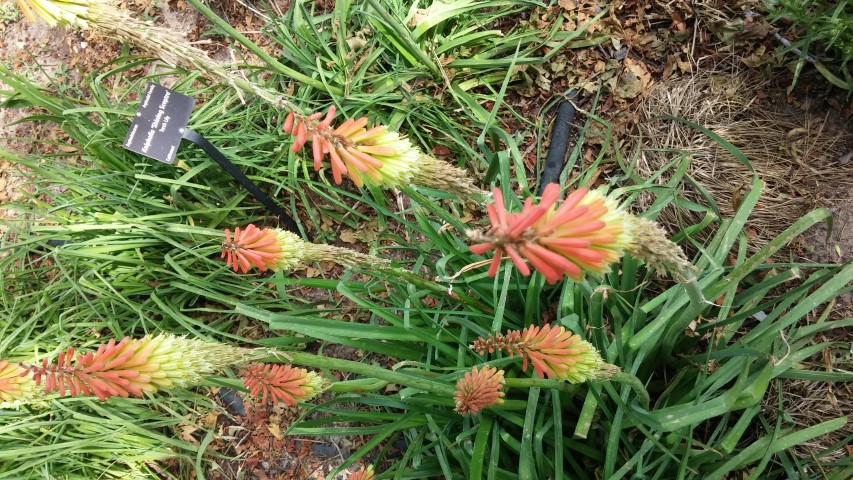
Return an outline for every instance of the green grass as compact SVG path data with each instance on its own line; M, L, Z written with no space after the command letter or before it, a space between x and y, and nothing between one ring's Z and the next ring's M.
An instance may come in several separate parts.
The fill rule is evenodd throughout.
M792 45L786 51L796 48L804 53L795 60L795 84L807 61L806 56L813 58L812 62L821 74L832 84L848 91L853 91L853 74L850 63L853 58L853 5L847 0L832 1L818 0L765 0L764 7L770 15L770 21L783 28L790 25L793 31Z
M395 269L300 276L234 275L218 257L222 229L266 220L265 212L199 151L185 144L178 157L184 167L162 165L119 148L137 103L128 98L152 78L128 78L127 69L148 60L122 55L84 80L90 99L53 87L42 89L2 66L0 79L13 89L4 95L10 104L37 108L32 120L55 122L70 140L57 145L40 139L43 148L75 146L86 166L69 167L66 153L32 155L0 149L0 159L26 166L34 193L12 206L21 214L3 239L0 260L0 359L50 358L66 346L93 347L108 337L168 332L241 345L259 345L292 351L292 362L325 372L345 372L350 380L334 384L330 401L305 407L303 418L288 429L288 434L314 436L366 434L371 439L340 466L343 470L377 448L382 459L392 439L405 438L408 448L379 478L559 479L626 478L670 479L743 478L850 478L851 462L797 457L791 447L840 428L847 418L830 419L800 431L769 416L760 403L771 384L792 378L851 382L853 374L807 370L802 362L833 343L815 340L823 332L853 324L853 319L829 321L820 307L852 289L853 265L768 264L780 247L829 215L824 209L806 215L758 253L748 254L745 227L764 184L756 177L734 218L719 219L708 209L708 223L686 226L673 237L695 250L700 290L719 304L691 304L682 286L654 278L630 255L603 277L548 286L538 273L526 279L507 264L491 279L482 268L466 272L451 285L433 279L452 275L480 257L469 254L461 231L482 224L477 206L462 205L445 193L411 187L399 193L333 186L327 171L315 174L280 129L282 114L260 102L241 103L235 93L184 71L159 70L161 76L181 79L172 87L199 100L190 123L284 205L316 242L333 242L344 228L358 230L375 221L376 238L364 247L379 256L395 259ZM585 46L603 37L561 29L559 17L547 32L525 24L499 35L488 24L533 5L513 2L459 2L455 13L434 25L406 27L410 4L371 2L338 3L332 13L313 13L310 3L298 2L282 18L273 18L263 30L282 49L263 82L284 92L293 87L292 101L312 110L334 104L347 116L368 115L410 136L424 151L446 145L453 161L501 188L514 210L536 185L523 169L519 145L532 132L506 131L500 119L516 113L502 99L513 81L511 66L548 60L539 47ZM163 468L179 479L203 472L221 455L204 449L216 432L200 432L200 444L178 440L177 425L215 406L203 388L131 400L56 399L47 408L0 412L0 474L9 478L155 478ZM603 381L581 385L529 379L515 359L479 356L467 346L479 336L540 323L544 317L588 338L606 358L643 385ZM451 394L455 383L469 367L486 363L505 369L509 387L506 404L472 418L455 414ZM629 164L614 181L629 200L646 189L658 195L658 206L677 201L686 161L674 163L673 183L663 187L632 177ZM334 343L355 347L372 360L386 356L396 363L390 370L368 360L334 359L302 350L311 341L322 352ZM583 185L605 159L603 153L574 180ZM717 231L705 244L693 239L698 230L711 226ZM578 145L561 177L565 180L580 162ZM368 26L373 33L360 45L346 41ZM250 326L263 326L265 338L245 338ZM231 373L208 383L240 386ZM323 88L290 80L292 69ZM586 121L610 129L605 120L590 115ZM697 318L695 337L682 333Z

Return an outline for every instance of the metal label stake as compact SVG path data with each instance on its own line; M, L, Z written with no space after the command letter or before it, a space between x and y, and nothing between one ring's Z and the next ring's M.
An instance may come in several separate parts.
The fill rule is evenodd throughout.
M234 164L230 161L212 144L201 135L186 127L194 105L194 99L153 83L148 83L142 100L129 129L123 145L127 149L168 164L174 163L181 140L186 139L202 149L245 189L271 212L278 216L282 224L286 229L298 234L299 230L296 222L272 199L268 196Z

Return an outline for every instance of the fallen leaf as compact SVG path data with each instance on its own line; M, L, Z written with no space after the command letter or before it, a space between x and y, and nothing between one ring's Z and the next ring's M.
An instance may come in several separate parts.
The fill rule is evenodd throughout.
M442 159L451 155L451 150L447 146L443 145L438 145L432 148L432 152L435 157Z
M624 69L633 73L640 79L643 88L647 88L651 82L652 77L648 68L644 62L629 57L624 58Z
M773 31L773 27L767 22L763 20L758 20L745 24L742 30L738 35L739 38L749 40L762 40ZM754 20L757 17L749 17Z
M765 54L766 50L764 46L760 45L753 53L747 56L740 58L743 63L751 68L756 68L760 66L766 62L768 58Z
M209 428L213 428L216 424L220 413L214 410L212 410L207 413L203 415L200 422L204 427Z
M568 62L567 58L563 56L554 59L549 65L549 67L554 74L558 74L562 72L566 69Z
M632 72L628 71L624 71L618 78L614 94L625 99L632 99L637 97L643 90L642 82L638 76Z
M380 230L378 226L378 220L374 218L369 221L361 225L359 229L355 233L355 238L365 243L371 244L377 240L380 234Z
M626 99L632 99L637 97L648 87L651 82L651 73L644 63L627 56L623 63L623 70L617 80L613 89L613 93L617 96Z
M183 440L194 444L199 446L199 442L193 435L193 433L200 429L197 425L182 424L178 427L180 428L179 438Z
M388 394L392 394L400 391L400 386L396 384L390 384L385 387L384 392L384 393Z
M266 425L269 431L275 438L279 440L283 440L284 436L281 431L280 426L277 424L270 423Z
M357 241L356 235L354 231L349 229L345 229L347 230L342 231L339 236L339 240L347 243L352 244Z
M726 44L732 44L735 36L743 30L743 19L738 18L730 22L722 21L709 22L709 28L720 41Z

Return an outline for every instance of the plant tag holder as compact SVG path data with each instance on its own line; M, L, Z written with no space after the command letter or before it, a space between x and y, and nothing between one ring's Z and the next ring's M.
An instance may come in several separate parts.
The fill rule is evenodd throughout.
M201 135L187 127L188 122L195 102L192 98L153 83L147 83L139 108L134 117L123 144L124 148L167 164L173 164L182 138L192 142L203 150L245 189L270 211L278 216L285 228L295 233L299 233L296 222L273 200L268 196L235 165L230 161L213 145Z

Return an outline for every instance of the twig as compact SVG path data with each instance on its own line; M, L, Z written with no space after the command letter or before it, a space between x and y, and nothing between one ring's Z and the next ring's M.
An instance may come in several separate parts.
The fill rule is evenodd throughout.
M792 46L792 44L789 40L782 36L776 31L774 31L773 34L776 39L784 46L790 49L791 52L803 58L811 63L816 63L816 58L809 54L803 52L799 49Z
M811 63L816 63L817 59L811 55L803 52L799 49L792 46L792 42L777 32L778 30L773 31L774 38L784 46L791 49L790 51L800 57L803 58ZM750 9L745 12L745 18L762 18L763 15Z

